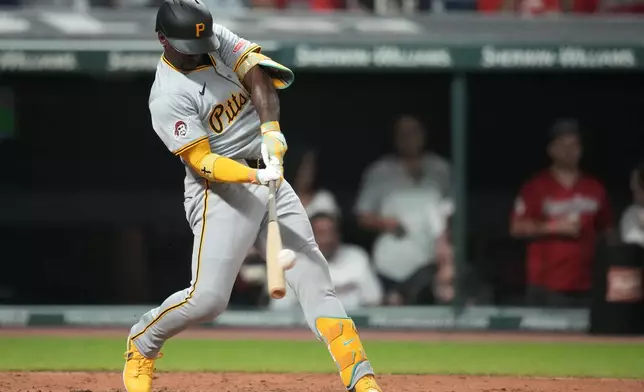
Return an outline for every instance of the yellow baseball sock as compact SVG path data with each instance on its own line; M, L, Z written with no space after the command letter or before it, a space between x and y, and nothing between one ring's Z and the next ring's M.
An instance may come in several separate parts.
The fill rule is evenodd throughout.
M324 341L329 351L337 366L344 385L348 388L353 384L356 369L359 364L367 360L366 355L356 329L354 322L349 318L333 318L321 317L316 320L316 329Z

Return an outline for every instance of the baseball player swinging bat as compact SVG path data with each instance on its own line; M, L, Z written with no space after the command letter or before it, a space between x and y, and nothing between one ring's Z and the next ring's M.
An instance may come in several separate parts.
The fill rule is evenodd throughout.
M153 129L163 143L185 166L184 199L187 220L194 234L191 281L189 287L171 294L161 305L144 314L128 334L123 379L127 392L151 392L155 363L165 342L190 326L213 320L225 310L237 275L250 248L254 246L266 254L268 290L272 298L284 297L287 282L299 301L308 325L319 339L324 342L337 366L344 387L351 392L381 392L355 326L336 296L326 260L317 247L306 212L294 190L283 177L283 161L288 147L279 123L280 108L277 90L288 88L295 78L292 71L261 53L260 45L241 38L226 28L213 22L213 16L201 0L164 0L157 13L156 30L163 52L158 64L148 103ZM296 254L291 250L297 251L297 266L292 269Z

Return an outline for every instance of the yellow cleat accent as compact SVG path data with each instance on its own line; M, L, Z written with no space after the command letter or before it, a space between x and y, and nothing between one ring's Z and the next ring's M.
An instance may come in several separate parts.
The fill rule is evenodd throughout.
M161 357L162 353L153 359L146 358L139 352L135 345L130 342L129 345L129 349L125 354L126 361L123 372L123 381L127 392L152 392L152 384L155 360Z
M381 388L377 384L373 375L368 375L361 378L357 383L352 392L382 392Z

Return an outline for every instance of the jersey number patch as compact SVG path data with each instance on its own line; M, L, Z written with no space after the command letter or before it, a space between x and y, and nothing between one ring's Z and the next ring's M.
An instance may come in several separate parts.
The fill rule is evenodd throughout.
M224 103L215 105L209 116L209 124L212 130L216 134L221 134L227 126L231 124L249 101L242 92L239 93L232 93L230 98Z

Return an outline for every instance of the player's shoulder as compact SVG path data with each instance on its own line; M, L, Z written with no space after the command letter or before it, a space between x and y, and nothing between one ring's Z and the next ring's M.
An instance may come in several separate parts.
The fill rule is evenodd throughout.
M194 101L194 97L187 92L177 89L163 89L161 90L151 91L148 103L150 108L159 107L163 107L163 105L168 105L181 106L192 105Z
M226 27L222 25L217 23L213 23L213 31L216 37L219 41L219 45L216 52L228 50L236 52L240 50L245 44L250 42L240 37L232 31Z
M188 94L177 91L171 91L155 95L151 95L148 104L150 113L153 118L166 118L167 116L178 115L185 115L194 112L195 103L194 98Z
M154 81L150 89L149 98L148 102L151 106L153 102L163 102L165 103L176 100L181 100L192 101L194 98L194 94L188 89L189 83L185 83L185 78L180 77L183 76L175 71L170 69L164 64L160 64L157 70Z
M217 50L211 53L220 59L224 59L234 63L236 61L240 58L242 58L248 53L261 51L261 47L256 43L241 37L226 27L216 23L212 25L214 33L219 42ZM230 68L236 64L229 64Z

